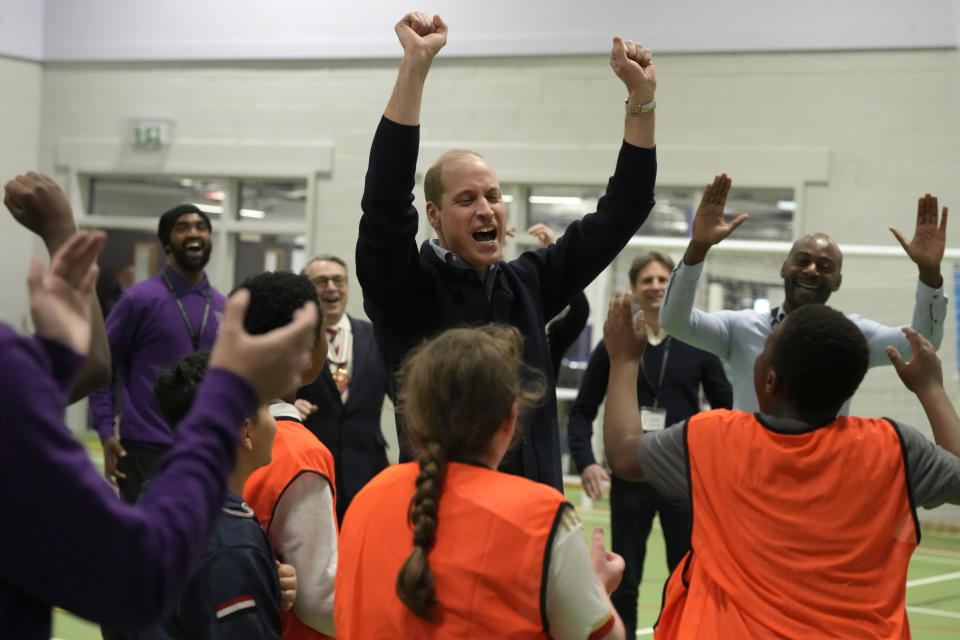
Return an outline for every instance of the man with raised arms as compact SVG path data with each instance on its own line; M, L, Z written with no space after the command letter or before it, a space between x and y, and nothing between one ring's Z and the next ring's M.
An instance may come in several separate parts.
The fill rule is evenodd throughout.
M374 138L366 178L356 256L357 272L364 296L365 309L372 322L386 368L392 375L409 349L450 327L491 322L515 325L526 337L524 360L547 374L551 388L544 404L533 411L518 452L503 463L500 469L562 488L553 372L544 326L612 261L652 210L656 163L654 144L654 96L657 81L649 49L631 41L614 38L609 63L627 89L627 115L616 170L595 213L571 224L555 245L523 253L517 260L503 261L506 215L498 178L487 161L474 152L459 150L447 152L427 171L424 184L427 220L438 236L417 248L418 213L412 204L419 139L421 100L426 77L434 58L447 41L447 26L440 17L410 12L394 27L404 51L396 83ZM409 455L401 432L401 453Z
M774 327L793 311L808 303L825 303L841 284L842 254L834 241L822 232L806 235L795 242L781 268L785 296L783 304L767 313L758 313L752 310L724 310L708 313L694 308L694 299L704 260L710 248L731 234L747 217L744 213L727 223L723 210L732 180L722 173L707 187L693 221L691 238L683 258L672 274L659 316L662 327L678 339L718 356L727 363L734 394L733 408L749 412L758 410L757 397L753 387L753 365ZM920 272L911 327L938 348L942 340L947 303L940 268L945 246L947 207L938 223L938 203L936 197L927 194L919 199L914 238L909 241L896 228L891 230ZM849 315L850 320L864 333L870 350L869 367L889 364L884 348L892 345L902 354L909 355L909 344L900 327L890 327L857 315ZM842 412L848 414L848 400Z

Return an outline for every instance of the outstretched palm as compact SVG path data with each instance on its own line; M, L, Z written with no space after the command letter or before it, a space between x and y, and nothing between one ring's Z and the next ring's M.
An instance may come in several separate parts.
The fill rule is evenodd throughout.
M727 237L741 224L749 217L745 213L738 216L730 222L725 221L724 211L727 195L732 182L726 174L720 174L707 186L693 220L691 234L691 241L707 246L715 245Z
M947 217L948 210L945 206L938 221L938 199L930 194L926 194L918 200L916 224L913 240L907 241L904 235L898 229L891 227L890 229L912 261L921 269L934 269L938 270L944 254Z

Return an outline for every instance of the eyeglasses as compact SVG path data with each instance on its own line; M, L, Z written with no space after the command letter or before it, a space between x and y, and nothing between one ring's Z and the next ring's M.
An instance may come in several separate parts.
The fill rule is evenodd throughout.
M332 283L337 288L342 288L346 286L347 282L346 276L337 276L329 277L321 276L311 279L311 282L317 287L322 289L327 287L328 284Z

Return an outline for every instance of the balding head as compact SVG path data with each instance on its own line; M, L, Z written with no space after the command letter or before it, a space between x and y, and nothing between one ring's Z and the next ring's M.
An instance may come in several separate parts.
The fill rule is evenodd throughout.
M443 178L443 170L448 163L458 161L464 158L478 158L485 161L482 155L475 152L463 149L455 149L446 152L438 158L428 170L424 179L424 193L426 202L433 202L438 208L442 208L442 197L445 191L445 184Z
M832 238L822 233L814 233L803 236L795 242L781 268L780 276L784 279L785 299L785 311L789 312L807 303L826 303L832 293L840 287L841 281L842 253Z

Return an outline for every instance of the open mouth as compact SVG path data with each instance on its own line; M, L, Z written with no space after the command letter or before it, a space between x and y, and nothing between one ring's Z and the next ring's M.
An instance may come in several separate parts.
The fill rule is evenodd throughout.
M188 241L184 246L184 250L189 254L195 255L198 254L202 254L203 250L203 243L200 241Z
M497 231L495 226L488 225L473 233L472 236L477 242L484 242L495 241L497 238Z
M815 282L804 282L796 281L796 287L807 290L811 291L815 291L819 290L819 283Z

